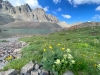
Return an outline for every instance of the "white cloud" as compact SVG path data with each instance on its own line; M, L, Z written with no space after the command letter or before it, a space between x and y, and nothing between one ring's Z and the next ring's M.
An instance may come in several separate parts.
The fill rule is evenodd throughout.
M63 9L59 8L55 11L63 11L61 10Z
M96 16L92 17L92 19L96 19L94 20L100 19L100 15L94 15Z
M26 4L27 3L28 3L32 9L39 8L41 8L41 5L39 5L38 0L24 0Z
M85 4L100 4L100 0L68 0L69 3L76 6L78 5Z
M43 8L45 12L46 11L50 11L48 9L50 8L47 6Z
M53 0L54 3L57 4L61 2L61 0Z
M26 3L30 5L29 6L33 9L38 8L42 8L42 7L38 2L38 0L7 0L14 6L18 6L22 5Z
M64 15L62 14L63 17L69 19L72 17L69 15Z
M99 11L100 11L100 6L99 6L94 10Z
M57 12L53 11L51 11L55 14L57 14Z
M87 21L90 22L92 21Z

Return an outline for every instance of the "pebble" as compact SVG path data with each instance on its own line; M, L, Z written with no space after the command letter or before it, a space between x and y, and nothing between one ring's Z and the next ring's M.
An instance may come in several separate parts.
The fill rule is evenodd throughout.
M7 64L2 61L6 59L5 58L9 55L12 55L13 57L16 56L17 58L21 58L21 49L26 45L28 45L26 43L21 41L22 42L18 41L18 38L8 38L4 39L0 39L1 40L6 40L10 42L0 42L0 69L6 65Z

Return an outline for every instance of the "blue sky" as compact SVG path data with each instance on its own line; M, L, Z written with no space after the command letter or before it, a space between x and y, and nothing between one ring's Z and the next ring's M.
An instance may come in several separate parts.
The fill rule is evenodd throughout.
M64 21L69 24L80 22L96 21L100 21L100 0L7 0L10 1L11 4L15 6L23 5L24 3L28 3L32 9L39 8L43 8L47 14L51 14L57 17L60 21Z

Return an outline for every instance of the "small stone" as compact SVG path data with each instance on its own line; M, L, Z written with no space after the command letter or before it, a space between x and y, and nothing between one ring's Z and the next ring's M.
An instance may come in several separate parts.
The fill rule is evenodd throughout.
M38 69L38 72L39 74L42 73L42 70Z
M42 73L39 74L41 75L49 75L48 71L45 71L43 68Z
M72 71L67 71L62 75L74 75Z
M17 49L16 49L12 52L17 53L15 52L20 53L21 53L21 48Z
M35 70L38 70L39 69L39 65L37 63L34 67Z
M38 75L38 71L31 71L31 75Z

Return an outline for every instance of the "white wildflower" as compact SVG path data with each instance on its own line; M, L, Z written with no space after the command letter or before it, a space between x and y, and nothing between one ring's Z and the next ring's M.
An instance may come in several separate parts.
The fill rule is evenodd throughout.
M73 59L73 56L70 54L68 54L68 59Z
M68 48L67 51L68 53L72 51Z
M60 59L57 59L56 62L53 63L60 64Z
M70 63L75 64L75 61L73 60L70 61L72 62Z
M67 54L65 54L63 56L65 60L67 58Z

